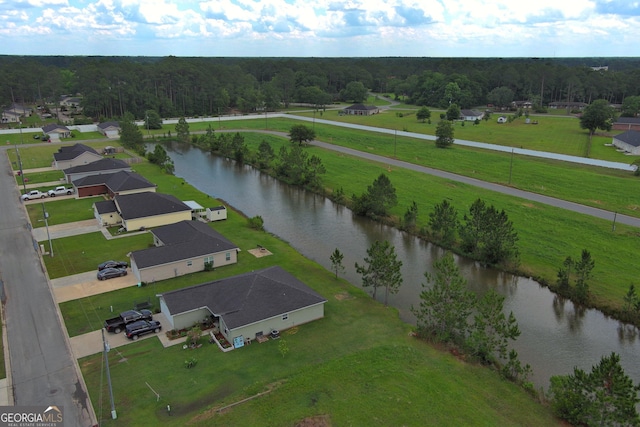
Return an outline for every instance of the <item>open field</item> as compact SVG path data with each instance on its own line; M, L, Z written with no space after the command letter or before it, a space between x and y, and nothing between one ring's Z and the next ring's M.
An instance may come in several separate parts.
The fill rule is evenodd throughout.
M49 199L46 203L46 210L49 215L48 222L49 226L72 222L88 220L94 217L92 204L105 199L100 196L80 199L69 199L57 200ZM42 203L33 203L26 206L31 223L36 227L42 226L39 222L43 220L43 216Z

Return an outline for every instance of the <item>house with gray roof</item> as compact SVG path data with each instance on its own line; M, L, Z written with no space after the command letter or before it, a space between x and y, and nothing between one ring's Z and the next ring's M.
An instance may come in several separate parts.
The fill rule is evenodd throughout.
M113 173L90 175L73 181L75 192L78 198L95 196L105 194L112 198L120 194L129 194L143 192L155 192L157 186L149 181L145 178L137 173L125 170Z
M612 125L612 130L628 131L633 130L640 131L640 117L618 117L616 121Z
M102 159L93 162L68 168L63 170L66 182L70 184L77 180L91 175L110 174L121 171L127 171L131 172L131 166L123 160L110 158L101 158Z
M97 130L101 133L108 138L118 138L120 134L120 126L118 122L112 121L105 122L97 124Z
M484 116L484 112L478 111L480 110L470 109L461 109L460 112L460 119L466 121L470 121L481 120Z
M379 108L373 105L366 106L360 103L357 103L345 108L341 112L341 114L346 115L362 115L367 116L379 113Z
M190 207L172 195L153 192L143 192L130 194L116 195L112 201L94 202L94 216L102 226L109 226L119 224L127 231L132 231L156 227L179 222L183 220L191 220L192 214Z
M621 134L620 134L613 137L612 143L617 149L629 154L634 155L640 155L640 131L630 130Z
M132 252L130 258L131 269L140 282L148 283L237 263L237 255L239 248L207 224L201 221L185 220L175 223L155 228L150 231L154 238L154 247Z
M59 148L57 152L53 154L54 160L52 165L55 169L62 170L81 165L85 165L94 162L103 158L96 150L89 146L79 143L69 146L64 146Z
M53 124L49 124L42 127L43 133L48 136L51 141L55 142L65 138L69 138L71 135L70 129L63 125Z
M324 317L324 305L327 300L278 265L264 269L168 292L158 295L160 302L161 312L166 316L171 328L177 330L190 327L196 322L201 322L205 319L212 318L224 337L237 348L248 341L267 335L274 330L283 331Z

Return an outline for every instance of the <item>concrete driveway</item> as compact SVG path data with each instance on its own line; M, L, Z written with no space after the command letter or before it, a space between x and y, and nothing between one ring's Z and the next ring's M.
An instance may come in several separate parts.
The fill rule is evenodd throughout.
M55 300L58 304L68 301L82 298L128 287L137 286L137 278L132 274L130 269L128 269L128 274L125 276L102 281L98 280L96 276L97 270L78 274L51 280Z

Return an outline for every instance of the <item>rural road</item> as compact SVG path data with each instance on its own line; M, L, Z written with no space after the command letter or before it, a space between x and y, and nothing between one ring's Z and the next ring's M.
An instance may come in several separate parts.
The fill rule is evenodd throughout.
M12 385L13 398L15 406L46 406L55 405L63 408L65 426L84 427L96 425L96 418L82 377L63 328L57 305L54 301L37 249L32 238L28 219L24 208L19 200L19 195L7 156L0 155L0 190L3 200L0 210L0 275L8 344L5 353L8 357L8 377Z

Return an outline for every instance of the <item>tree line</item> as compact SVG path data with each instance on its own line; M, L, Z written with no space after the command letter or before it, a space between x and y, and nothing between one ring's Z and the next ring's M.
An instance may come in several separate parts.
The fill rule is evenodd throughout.
M368 90L403 98L411 104L445 108L452 104L465 108L488 104L505 105L514 100L529 100L541 107L553 101L580 101L588 103L599 98L612 103L622 103L627 97L640 96L640 59L569 58L551 59L527 58L196 58L162 57L40 57L4 56L0 64L0 106L6 107L15 102L37 105L57 102L61 95L82 95L81 105L85 114L97 120L121 118L128 112L138 119L144 119L146 110L156 110L161 117L210 116L236 111L247 112L280 109L296 102L323 107L337 100L363 102ZM590 66L601 65L604 61L610 66L608 71L594 71Z

